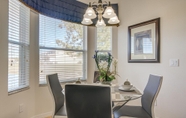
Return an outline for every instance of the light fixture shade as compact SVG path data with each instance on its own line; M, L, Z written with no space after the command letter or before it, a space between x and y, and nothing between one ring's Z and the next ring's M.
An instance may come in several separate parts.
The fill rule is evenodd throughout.
M103 19L100 20L102 21L98 20L96 26L97 27L105 27L106 25Z
M108 23L111 24L118 24L120 22L117 16L114 17L109 19Z
M103 15L104 18L111 18L116 16L116 15L112 7L110 6L108 6L105 11Z
M84 18L92 19L96 18L96 16L95 12L92 7L88 7L84 15Z
M93 23L91 19L85 18L83 18L83 21L81 23L85 25L91 25Z

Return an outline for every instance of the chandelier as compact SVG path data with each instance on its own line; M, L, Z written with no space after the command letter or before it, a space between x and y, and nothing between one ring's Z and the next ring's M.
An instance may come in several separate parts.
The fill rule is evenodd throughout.
M108 22L110 24L118 24L120 22L110 3L111 2L106 2L106 0L103 4L102 0L97 1L99 2L94 2L92 3L90 2L88 7L84 15L83 21L81 23L85 25L89 25L93 24L92 19L96 19L94 18L98 17L98 20L96 24L96 27L105 27L106 25L103 19L103 17L109 19ZM95 12L95 10L97 12L97 16Z

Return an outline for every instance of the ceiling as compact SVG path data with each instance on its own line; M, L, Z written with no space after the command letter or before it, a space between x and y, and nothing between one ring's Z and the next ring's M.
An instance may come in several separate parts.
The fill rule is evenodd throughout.
M90 2L96 2L94 1L98 2L98 0L77 0L84 3L88 3L87 4ZM110 1L112 3L118 3L118 0L101 0L104 1Z

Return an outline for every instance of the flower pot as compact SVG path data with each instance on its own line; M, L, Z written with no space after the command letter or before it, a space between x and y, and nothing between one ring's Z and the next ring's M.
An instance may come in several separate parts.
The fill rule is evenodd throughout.
M110 85L111 86L112 85L112 81L102 81L101 83L105 85Z

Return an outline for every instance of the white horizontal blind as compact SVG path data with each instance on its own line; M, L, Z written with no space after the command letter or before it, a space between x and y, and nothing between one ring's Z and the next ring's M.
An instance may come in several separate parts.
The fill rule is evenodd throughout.
M40 84L45 84L46 82L46 75L51 74L58 73L59 80L62 82L74 80L77 80L78 78L85 79L85 59L84 30L83 26L78 24L71 23L48 17L40 14L39 21L39 35L40 55L40 81L39 79Z
M9 34L8 38L9 42L8 59L8 92L12 92L18 90L20 90L29 86L29 37L30 17L30 10L26 6L22 4L17 0L9 0Z

